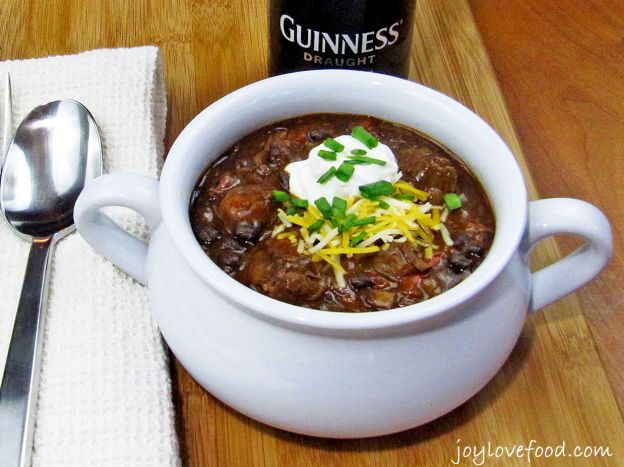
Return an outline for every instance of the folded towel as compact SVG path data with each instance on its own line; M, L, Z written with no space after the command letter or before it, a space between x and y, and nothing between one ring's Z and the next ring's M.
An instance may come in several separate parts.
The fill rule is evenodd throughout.
M144 466L178 465L179 461L166 348L150 312L146 290L97 254L75 232L59 242L53 256L34 442L33 465L76 465ZM166 114L166 97L159 51L155 46L126 49L97 50L74 55L0 63L0 83L4 82L5 72L11 72L14 126L35 106L57 99L70 98L83 103L92 113L100 130L103 147L105 172L131 172L157 177L162 161ZM3 221L0 226L0 375L3 370L22 282L29 244L15 236ZM115 218L132 233L145 237L148 229L134 213L119 209Z

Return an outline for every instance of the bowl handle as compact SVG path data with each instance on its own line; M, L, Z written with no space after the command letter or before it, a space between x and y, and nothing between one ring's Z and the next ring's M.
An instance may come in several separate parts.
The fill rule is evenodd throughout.
M147 285L147 276L145 265L147 254L147 245L121 228L99 209L110 206L119 206L132 209L144 217L151 231L157 227L161 220L158 192L158 180L134 174L114 173L101 176L89 183L80 195L75 205L74 216L77 229L83 238L95 249L114 264L142 284Z
M529 208L527 244L524 250L528 253L535 244L546 237L559 234L567 234L578 235L587 241L572 253L548 266L532 273L532 285L530 311L536 311L581 287L597 275L607 263L612 251L612 235L610 226L606 217L598 208L584 201L567 198L554 198L529 202Z

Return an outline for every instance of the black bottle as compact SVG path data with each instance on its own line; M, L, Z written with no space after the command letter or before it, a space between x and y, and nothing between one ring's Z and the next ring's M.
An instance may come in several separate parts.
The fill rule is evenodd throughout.
M404 77L408 75L415 0L271 0L269 19L270 46L269 69L271 75L297 71L324 68L342 68L372 71Z

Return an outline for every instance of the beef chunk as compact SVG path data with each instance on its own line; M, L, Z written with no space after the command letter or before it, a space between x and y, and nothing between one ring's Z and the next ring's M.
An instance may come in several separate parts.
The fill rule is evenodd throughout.
M216 212L229 233L234 234L241 230L240 223L245 222L249 224L257 226L261 230L266 223L270 215L270 205L269 194L267 190L257 185L242 185L229 190L222 199L217 207ZM245 226L242 230L246 230Z
M322 296L329 284L328 277L321 274L319 269L320 265L311 261L308 256L299 254L291 243L287 239L277 240L272 238L264 241L250 253L245 267L240 273L240 278L252 287L273 298L290 303L299 304L315 300Z
M415 271L415 267L405 257L400 249L395 247L392 247L387 250L382 250L377 252L362 259L365 265L364 270L373 272L391 280L396 281L405 275Z
M380 310L393 308L395 306L396 298L396 293L391 291L372 289L368 289L363 294L363 298L366 303L370 306Z
M452 163L448 158L438 154L433 150L427 147L409 147L401 150L398 155L400 164L403 174L405 180L418 188L426 190L435 189L439 190L443 193L455 192L457 187L458 175Z

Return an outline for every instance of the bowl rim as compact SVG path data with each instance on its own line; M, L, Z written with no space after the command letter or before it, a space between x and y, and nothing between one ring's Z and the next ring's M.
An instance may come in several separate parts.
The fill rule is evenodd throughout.
M173 144L163 167L159 193L163 222L175 248L194 273L206 284L244 311L253 313L263 318L286 325L330 331L368 331L403 326L427 320L445 313L469 300L495 280L517 250L526 225L528 205L525 181L519 166L511 151L498 134L479 116L457 101L435 90L414 82L386 75L352 70L313 70L276 76L252 83L222 97L201 111L182 131ZM517 202L515 216L507 222L513 222L512 234L502 244L495 239L493 246L483 262L473 273L457 285L441 294L419 303L389 310L349 313L313 309L278 301L252 289L237 281L222 270L203 252L191 229L187 202L183 210L175 200L180 194L179 186L188 151L192 150L195 139L200 138L207 125L222 113L227 112L242 99L258 98L272 88L287 89L305 87L308 82L334 87L351 80L360 84L397 88L396 92L416 93L447 107L480 130L479 135L497 148L516 184ZM489 197L488 187L480 180ZM196 174L195 183L202 172ZM497 233L499 228L497 217Z

